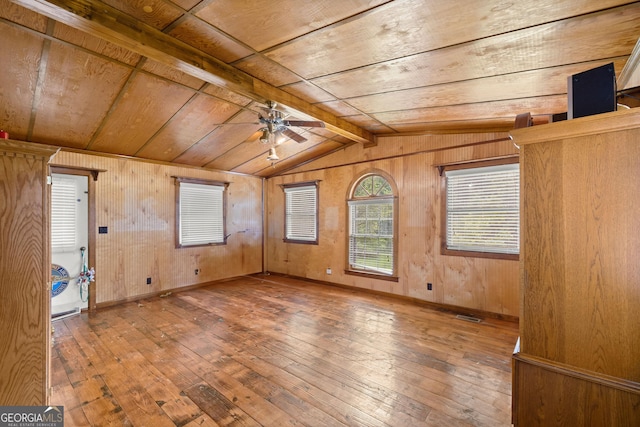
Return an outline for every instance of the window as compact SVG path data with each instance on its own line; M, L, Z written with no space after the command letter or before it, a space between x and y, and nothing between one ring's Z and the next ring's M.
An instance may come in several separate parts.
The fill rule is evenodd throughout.
M307 183L288 185L283 186L286 204L285 211L285 242L318 244L317 232L318 226L318 186L316 181L312 183Z
M445 169L446 188L445 201L445 211L446 231L443 241L443 253L452 255L498 257L513 259L517 259L519 252L519 165L514 163L470 167Z
M227 183L177 178L177 247L204 245L221 244L226 243L225 230L225 192Z
M51 198L51 245L53 249L62 250L71 250L75 248L77 238L76 233L76 214L77 204L76 183L74 179L54 174L52 175Z
M396 199L390 180L378 174L368 174L361 178L354 186L348 201L349 222L348 245L348 272L358 272L394 277L396 270L396 220L397 216Z

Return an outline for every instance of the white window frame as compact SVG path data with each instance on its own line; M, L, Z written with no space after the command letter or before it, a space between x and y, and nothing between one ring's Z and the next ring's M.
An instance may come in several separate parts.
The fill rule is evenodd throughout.
M318 181L305 183L289 184L282 185L285 196L285 228L284 241L291 243L318 244L318 224L319 200Z
M229 183L183 178L176 178L176 247L188 247L226 244L226 190Z
M365 174L358 179L352 187L347 205L348 209L347 258L347 268L346 273L374 277L388 280L397 281L397 247L398 243L397 222L398 215L397 208L397 191L391 178L385 174L376 172ZM392 194L372 194L368 196L359 197L354 194L364 180L377 175L387 182ZM361 246L356 247L356 238L368 238L388 241L390 243L387 252L372 252L369 248ZM386 256L391 257L390 267L379 265L373 265L357 261L363 257ZM369 231L368 221L389 221L390 223L387 227L383 227L386 232L381 232L380 224L373 233ZM377 207L380 211L391 208L391 217L376 217L369 214ZM366 224L367 232L357 232L358 222ZM355 213L364 211L366 215L357 217Z
M444 167L445 182L443 215L444 223L442 237L442 254L450 255L513 259L518 259L519 255L520 226L519 165L516 160L511 159L507 161L460 165L456 167Z

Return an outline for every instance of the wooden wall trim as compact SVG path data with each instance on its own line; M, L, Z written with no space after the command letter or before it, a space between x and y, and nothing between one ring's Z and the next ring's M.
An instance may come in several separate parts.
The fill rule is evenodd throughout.
M0 154L7 155L13 155L18 154L32 156L42 158L54 156L61 148L52 146L7 139L0 139Z
M591 371L582 369L547 359L526 354L520 353L515 353L512 358L516 361L533 365L563 375L572 377L590 382L595 383L611 388L640 395L640 383L606 375Z
M640 121L640 109L630 109L606 113L574 119L544 125L518 129L514 129L510 134L514 141L518 146L561 139L583 137L596 134L607 133L637 128Z
M104 169L95 169L73 166L55 165L57 164L50 163L51 169L56 168L60 171L58 173L81 175L86 175L92 177L93 181L97 181L100 172L101 174L108 171Z
M251 174L204 167L200 166L195 166L183 164L178 164L160 160L147 159L131 156L87 150L65 147L56 147L62 152L94 156L110 159L118 159L129 160L157 165L202 171L218 172L223 173L226 175L231 175L253 177ZM102 172L106 172L106 169L93 169ZM55 165L62 167L72 167L74 166L62 165Z
M271 176L270 178L296 174L302 172L306 173L321 170L325 170L369 163L376 161L389 160L414 156L429 153L433 153L463 148L467 148L481 145L492 144L498 142L510 141L512 137L506 137L489 140L486 140L450 146L440 147L393 155L389 156L385 156L356 161L329 166L325 166L320 168L301 171L298 169L307 163L302 163L297 165L288 172L282 172ZM343 146L336 149L336 150L326 153L324 157L347 148ZM308 163L311 163L319 159L315 158ZM398 135L391 135L388 137L395 137Z
M479 159L467 160L456 162L450 162L434 165L434 166L438 168L441 176L446 168L450 170L455 169L473 168L513 163L519 163L519 154L514 154L512 155L508 155L486 159Z

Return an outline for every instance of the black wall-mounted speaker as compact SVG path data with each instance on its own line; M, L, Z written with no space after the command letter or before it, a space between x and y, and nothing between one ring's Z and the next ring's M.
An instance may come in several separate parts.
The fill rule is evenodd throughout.
M613 63L609 63L568 77L568 119L615 111L617 99L616 96L616 77Z

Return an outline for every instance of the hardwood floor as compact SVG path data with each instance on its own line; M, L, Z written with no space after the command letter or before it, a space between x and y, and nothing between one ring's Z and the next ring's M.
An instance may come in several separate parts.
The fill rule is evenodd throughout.
M95 425L140 426L386 426L510 426L511 382L511 354L518 335L517 323L487 318L479 324L457 319L454 313L434 310L407 301L277 276L259 276L235 279L207 287L104 309L91 316L84 314L54 322L55 342L52 354L52 404L64 406L66 427Z

